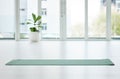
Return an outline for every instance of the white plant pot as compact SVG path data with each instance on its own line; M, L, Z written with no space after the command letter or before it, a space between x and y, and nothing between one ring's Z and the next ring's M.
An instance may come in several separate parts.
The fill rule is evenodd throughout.
M30 32L30 37L29 37L31 42L39 42L41 38L40 33L41 32Z

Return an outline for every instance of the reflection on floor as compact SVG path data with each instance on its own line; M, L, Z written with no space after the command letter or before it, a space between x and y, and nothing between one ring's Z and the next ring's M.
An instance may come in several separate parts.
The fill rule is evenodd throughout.
M1 39L0 44L0 79L119 79L120 77L120 67L119 69L120 63L120 52L119 54L120 48L120 41L41 41L38 43L32 43L28 41L2 41ZM104 58L108 58L112 60L115 64L115 66L86 66L88 67L84 66L28 66L30 67L24 66L6 66L5 64L12 59L101 59Z

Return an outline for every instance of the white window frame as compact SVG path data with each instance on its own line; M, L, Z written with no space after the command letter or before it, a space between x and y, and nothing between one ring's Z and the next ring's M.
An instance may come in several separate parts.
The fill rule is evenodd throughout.
M111 34L112 36L111 32L111 28L112 30L111 25L111 0L107 0L107 9L106 16L107 20L106 25L107 26L106 29L106 38L108 41L111 40Z
M14 0L15 2L15 40L18 41L20 40L20 13L19 8L20 10L20 6L19 3L20 5L20 0Z
M61 38L66 38L66 39L62 39L65 40L88 40L86 41L91 40L109 40L107 41L111 40L111 0L107 0L106 13L106 35L105 39L100 39L102 38L98 39L93 39L89 38L88 33L88 0L85 0L85 32L84 39L73 39L75 38L71 39L67 39L68 38L67 37L63 37ZM60 7L64 9L63 11L65 12L63 16L61 17L63 18L62 21L64 21L63 24L65 24L62 26L65 26L61 28L66 29L66 23L64 23L66 21L66 6L65 8L66 5L67 4L62 5L61 3L62 7ZM62 32L66 34L66 31ZM63 2L65 1L67 0L62 0ZM65 3L66 3L67 2L65 2ZM62 10L63 9L61 9L61 10ZM63 13L62 12L62 14L63 14ZM63 7L64 7L64 8L63 8Z
M60 0L60 40L64 41L65 39L66 41L66 0Z
M66 27L66 17L67 19L66 14L66 0L60 0L60 17L59 15L60 19L60 39L54 39L56 40L60 40L64 41L69 40L111 40L111 0L107 0L106 16L106 39L90 39L88 36L88 0L85 0L85 33L84 37L85 35L84 39L73 39L75 38L71 39L67 39L66 33L67 35L66 29L67 25ZM21 0L15 0L16 7L15 5L16 8L15 9L16 19L15 17L16 25L15 31L16 29L15 34L15 40L20 40L20 27L19 23L20 25L20 20L18 19L20 19L19 15L20 17L19 12L19 6L20 2L19 1ZM41 0L38 0L38 14L42 15L41 14ZM41 39L44 40L48 40L46 39Z

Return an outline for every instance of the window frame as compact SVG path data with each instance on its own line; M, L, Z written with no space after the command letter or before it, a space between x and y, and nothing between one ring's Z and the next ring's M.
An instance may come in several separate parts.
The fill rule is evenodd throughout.
M106 27L107 25L106 30L106 35L105 39L98 38L100 39L92 38L92 39L88 37L88 0L85 0L85 30L84 28L85 32L85 35L84 36L86 37L78 39L72 38L71 39L67 38L66 33L66 17L67 19L66 14L66 0L60 0L60 17L59 15L60 19L60 39L51 39L53 38L49 39L46 39L42 38L42 40L64 40L62 41L71 40L111 40L111 0L107 0L106 13L106 20L107 18L106 23ZM21 0L15 0L16 8L15 7L16 11L15 9L16 16L15 20L16 18L16 26L15 30L16 28L15 33L15 40L20 40L20 29L19 31L20 27L19 23L20 24L19 18L20 20L19 11L19 1ZM43 0L38 0L38 14L42 15L41 14L41 10L42 12L41 5L41 1Z

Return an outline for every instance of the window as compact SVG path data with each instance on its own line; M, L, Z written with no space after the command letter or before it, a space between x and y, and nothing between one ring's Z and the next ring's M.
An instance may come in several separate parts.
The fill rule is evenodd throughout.
M110 33L108 34L108 29L112 31L112 35L110 37L112 36L112 38L120 38L120 22L119 24L120 18L120 0L80 0L43 0L41 1L41 5L38 5L38 0L20 0L20 35L23 40L23 38L27 38L29 37L28 34L29 32L28 27L30 27L25 24L26 19L27 19L31 18L31 14L34 13L40 13L42 16L42 27L43 25L42 32L42 39L59 39L64 37L68 39L83 39L87 38L87 40L90 39L107 39L107 35L109 35ZM40 6L41 8L41 12L38 12L38 7ZM108 17L111 17L111 21L111 24L110 22L108 24L108 21L110 18L108 19ZM111 16L110 15L108 12L109 12L111 7ZM107 6L110 5L110 4L108 1L111 1L111 6ZM109 29L108 27L112 27L112 29ZM62 32L63 29L65 29L65 31ZM64 32L65 34L65 35L63 34ZM62 31L61 29L62 27Z
M42 0L41 12L42 18L42 27L43 25L42 32L42 38L52 38L59 39L60 37L59 31L60 25L60 20L59 18L60 14L59 10L60 6L59 2L61 1L57 0L52 0L48 1L46 0ZM27 26L25 22L26 22L27 19L31 18L31 14L33 13L38 14L38 4L37 0L20 0L20 38L23 39L27 38L29 37L28 32L29 34L29 30L28 27L30 26ZM54 2L54 6L53 4Z
M111 4L111 19L112 33L112 38L120 38L120 21L119 23L120 19L120 0L114 0L116 1L114 5L113 1Z
M21 39L25 39L29 37L28 33L29 35L29 31L28 27L30 27L26 25L27 18L28 19L30 19L32 14L32 13L36 13L37 15L38 11L37 13L38 7L37 9L38 4L37 6L37 0L20 0L20 37Z
M84 26L85 22L85 0L66 0L66 15L67 19L66 17L67 22L66 20L67 26L67 38L84 38L84 34L85 24Z
M91 0L93 1L89 0L88 1L88 37L91 38L106 38L106 4L105 6L106 2L105 0L104 1L98 0Z
M3 39L7 38L8 40L8 38L13 39L15 34L15 30L14 32L15 26L15 7L14 0L0 0L0 38L2 39L3 37Z
M42 26L43 24L42 37L44 39L59 39L60 37L60 16L59 18L60 14L60 0L42 0L41 4L42 3L41 9L42 7Z

